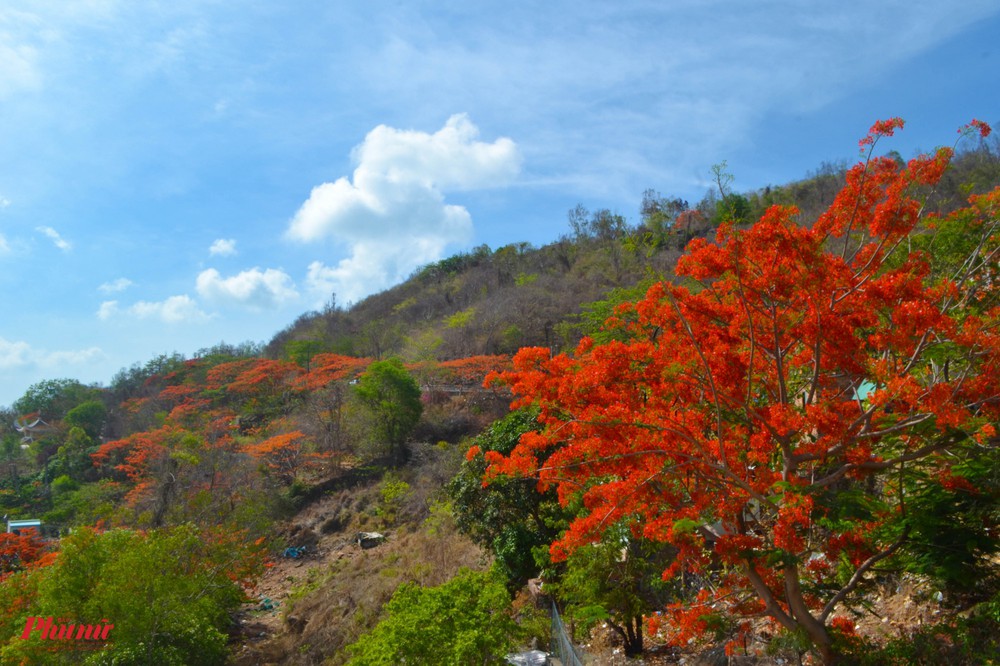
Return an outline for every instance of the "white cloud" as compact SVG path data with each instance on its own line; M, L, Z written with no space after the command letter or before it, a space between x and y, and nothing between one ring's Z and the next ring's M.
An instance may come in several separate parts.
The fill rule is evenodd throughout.
M39 364L43 367L59 367L65 365L76 365L83 364L106 357L106 354L99 347L91 347L86 349L78 350L50 352L42 355L41 359Z
M3 33L3 40L0 44L0 98L12 95L15 91L37 89L41 82L41 76L37 65L38 51L34 46L27 44L13 44L8 41L10 37L10 33Z
M78 365L105 357L104 353L98 346L80 350L56 351L52 352L34 349L27 343L23 341L12 342L0 337L0 368L8 370L33 366L45 368L56 368L68 365Z
M401 130L381 125L372 130L352 154L357 165L352 180L343 177L334 182L318 185L291 221L286 235L293 240L307 242L330 238L350 245L350 256L333 269L310 267L310 285L321 281L347 300L363 296L402 278L422 263L439 258L448 244L468 242L472 232L471 216L463 206L445 204L444 193L509 185L519 171L522 157L513 141L505 137L488 144L477 140L479 131L464 113L452 116L442 128L433 134L410 130Z
M209 320L211 316L199 308L197 302L188 295L179 295L169 297L162 301L139 301L124 309L117 300L102 301L96 313L99 320L108 321L123 313L139 319L152 319L162 321L166 323L199 322Z
M126 278L122 277L102 284L97 288L101 293L109 294L121 292L133 285L133 282Z
M97 313L98 318L104 321L109 319L119 312L118 301L113 300L102 302Z
M32 353L29 345L23 341L13 342L8 341L4 338L0 338L0 367L5 369L29 365Z
M50 239L56 247L65 252L71 249L72 245L64 239L61 236L56 230L51 227L45 226L40 226L35 229Z
M299 295L290 276L281 270L253 268L224 279L216 269L208 269L199 274L196 283L198 294L207 301L218 305L242 307L254 311L277 309L298 299Z
M158 319L168 323L195 322L207 320L210 316L198 308L197 303L187 295L172 296L161 302L138 301L128 309L129 313L141 319ZM107 310L109 316L114 313L116 306L109 306ZM102 312L105 307L102 303Z
M209 252L211 256L232 256L237 254L236 245L236 241L233 239L216 239L209 248Z
M337 301L346 304L354 302L373 292L379 287L393 284L408 276L415 268L440 259L447 244L447 239L426 237L421 239L412 239L410 244L394 245L388 242L370 241L357 242L353 245L351 256L342 260L332 267L315 260L309 265L306 280L306 288L315 297L317 304L329 301L331 294L335 294Z

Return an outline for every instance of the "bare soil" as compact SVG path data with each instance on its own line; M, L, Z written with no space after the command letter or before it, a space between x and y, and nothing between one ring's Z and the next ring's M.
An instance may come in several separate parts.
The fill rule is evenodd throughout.
M331 486L278 529L285 546L306 546L304 557L284 558L283 551L276 551L270 566L256 588L253 602L246 605L237 618L237 630L233 633L231 663L237 666L337 664L346 662L345 647L377 623L383 607L400 583L413 582L423 585L440 585L454 576L460 567L483 568L489 565L483 552L448 525L428 527L420 516L426 508L424 482L419 478L410 479L413 507L401 507L398 520L387 528L374 509L379 501L379 479L371 477ZM355 540L360 531L379 531L387 536L383 544L363 550Z

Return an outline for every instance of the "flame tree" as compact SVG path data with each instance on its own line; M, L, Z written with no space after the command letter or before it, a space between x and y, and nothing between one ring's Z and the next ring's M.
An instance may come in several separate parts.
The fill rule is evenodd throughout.
M678 554L664 578L693 570L705 584L696 601L670 609L671 629L680 640L705 629L710 614L742 617L765 614L788 630L806 634L826 664L838 662L838 636L854 626L841 615L875 566L899 551L908 540L908 499L914 488L971 486L960 464L996 449L994 425L1000 411L1000 341L997 272L1000 189L970 199L968 206L942 218L925 213L922 199L947 168L954 151L946 147L905 164L872 154L878 138L891 135L903 121L879 121L861 143L868 156L848 172L845 187L810 229L795 224L795 208L773 207L748 229L722 224L713 243L695 239L677 266L678 282L655 284L641 301L621 306L606 325L619 335L604 345L585 338L572 355L552 356L547 348L523 348L514 359L515 370L495 375L518 395L514 407L537 405L541 430L525 434L509 456L487 451L487 479L500 475L537 475L540 489L556 488L563 504L581 500L584 510L551 549L558 559L625 523L636 537L670 543ZM975 120L965 131L989 134L989 127Z

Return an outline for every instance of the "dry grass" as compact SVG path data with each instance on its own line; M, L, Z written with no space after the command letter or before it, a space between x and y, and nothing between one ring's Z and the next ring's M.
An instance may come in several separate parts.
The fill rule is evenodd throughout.
M397 511L394 524L386 524L380 512L382 480L376 478L326 494L307 506L279 530L289 545L316 544L302 560L278 558L259 588L259 594L278 603L276 611L247 610L231 663L245 666L264 664L296 665L339 664L347 662L346 647L378 623L384 606L401 583L412 582L426 586L440 585L453 577L462 566L480 570L489 564L485 553L457 531L450 519L438 512L431 517L430 507L440 496L441 480L449 478L455 452L445 447L422 447L406 469L396 471L394 476L410 486ZM363 550L353 540L357 532L376 530L387 534L387 540L379 547Z

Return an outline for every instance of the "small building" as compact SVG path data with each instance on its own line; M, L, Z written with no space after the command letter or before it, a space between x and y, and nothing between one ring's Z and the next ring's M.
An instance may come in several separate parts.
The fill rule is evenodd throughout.
M22 435L22 442L30 442L34 440L34 436L44 434L51 430L51 426L39 417L32 420L30 416L23 416L16 419L14 423L15 430Z
M34 528L40 535L41 531L42 521L39 519L24 519L20 520L8 519L6 532L10 533L19 534L21 529Z

